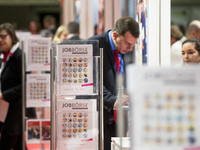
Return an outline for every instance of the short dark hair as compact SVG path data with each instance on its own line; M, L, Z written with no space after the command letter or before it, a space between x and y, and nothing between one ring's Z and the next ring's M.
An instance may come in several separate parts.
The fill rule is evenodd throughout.
M19 41L16 35L15 30L13 25L9 23L4 23L0 25L0 31L4 30L9 34L12 39L12 45L14 45Z
M185 43L193 43L194 45L194 47L198 52L200 56L200 41L198 39L194 38L189 38L191 39L187 39L182 43L182 47Z
M46 15L43 20L43 22L46 22L50 25L56 25L56 20L54 16L52 15Z
M121 17L121 18L116 21L118 22L116 22L114 27L113 30L114 31L118 32L118 34L123 36L127 31L129 31L133 37L134 36L136 38L138 38L140 33L139 29L139 25L136 21L136 20L130 17Z
M74 21L70 22L69 22L67 26L68 32L71 34L75 33L76 34L80 33L79 32L79 24Z

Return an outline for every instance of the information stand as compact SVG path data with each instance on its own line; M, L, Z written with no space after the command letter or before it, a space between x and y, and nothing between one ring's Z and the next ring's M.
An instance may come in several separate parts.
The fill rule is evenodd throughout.
M67 149L68 150L94 150L101 149L103 141L102 138L103 131L102 124L102 101L102 80L100 75L102 72L102 65L100 54L99 45L98 41L66 41L61 44L54 44L51 59L51 65L52 63L51 72L51 81L52 85L51 98L52 99L51 104L51 126L52 124L51 133L52 133L51 144L52 149L59 150Z
M22 47L24 53L23 58L23 65L24 63L23 70L24 74L23 75L23 119L23 129L24 133L23 138L24 139L23 148L25 150L26 148L29 150L37 149L44 150L50 150L50 141L51 135L50 130L51 126L50 117L50 58L51 42L51 38L33 37L27 37L23 42Z
M200 109L199 110L200 105L199 101L200 97L199 89L200 85L200 81L199 77L200 75L199 66L192 66L186 67L186 66L171 68L155 68L139 67L129 66L127 70L128 70L128 90L131 100L131 143L132 144L131 149L136 150L147 150L151 149L156 150L169 150L173 149L180 150L193 150L200 149L200 115L199 117Z

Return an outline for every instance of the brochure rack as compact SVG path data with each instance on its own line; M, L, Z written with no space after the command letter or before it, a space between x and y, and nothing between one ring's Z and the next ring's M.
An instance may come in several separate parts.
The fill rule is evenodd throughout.
M23 84L23 125L23 149L37 149L46 150L50 149L50 137L51 139L50 130L51 126L50 117L50 56L51 42L51 38L33 37L27 37L27 39L23 41L22 47L24 55L23 56Z
M51 59L51 104L51 148L54 150L61 150L65 149L72 150L92 150L103 149L103 127L102 110L103 106L102 93L102 75L101 75L103 71L102 66L102 50L99 49L99 45L98 41L65 41L61 44L55 44L52 46Z

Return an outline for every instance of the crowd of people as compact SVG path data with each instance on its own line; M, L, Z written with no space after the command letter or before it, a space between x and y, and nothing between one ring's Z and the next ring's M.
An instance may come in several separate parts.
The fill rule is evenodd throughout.
M200 21L198 20L194 20L190 22L186 30L186 34L182 32L178 25L171 25L171 66L179 66L184 64L199 63L200 61L199 59L196 59L196 54L200 54L199 52L198 45L199 44L198 42L200 39ZM195 54L193 51L191 50L195 50ZM190 43L190 46L187 45ZM191 48L192 47L194 48Z
M103 90L104 112L104 150L110 150L111 137L117 136L116 131L116 126L117 122L114 117L114 108L118 107L118 103L119 101L116 84L116 76L120 74L125 74L126 66L124 62L124 55L132 50L140 35L139 25L136 20L130 17L121 17L116 22L113 28L101 34L95 35L89 38L88 40L99 40L99 48L103 48L103 63ZM0 122L0 130L1 134L0 143L0 149L9 150L11 149L16 150L22 150L22 52L19 47L19 42L13 26L9 23L0 24L0 48L3 54L3 60L1 67L0 79L1 83L0 101L4 100L9 103L9 107L7 116L4 122ZM171 26L171 54L173 59L171 59L173 65L188 64L200 62L200 21L194 20L189 25L185 35L181 31L176 25ZM82 40L79 36L79 24L73 21L66 25L62 25L57 28L56 29L55 20L51 15L44 18L44 25L45 29L41 30L41 26L36 21L32 20L29 25L29 27L31 34L39 34L44 37L51 37L53 43L61 43L67 40ZM123 105L127 105L129 102L128 95L122 95L122 101ZM125 88L125 79L123 87Z
M43 29L41 28L41 24L35 19L34 19L30 21L28 26L28 30L31 34L32 35L39 35L42 37L49 37L52 39L52 43L57 43L57 44L62 42L66 40L81 40L81 38L79 36L80 33L79 28L79 23L78 23L74 21L69 22L67 25L61 24L61 25L57 27L56 22L56 21L55 17L51 15L48 15L44 17L43 22Z

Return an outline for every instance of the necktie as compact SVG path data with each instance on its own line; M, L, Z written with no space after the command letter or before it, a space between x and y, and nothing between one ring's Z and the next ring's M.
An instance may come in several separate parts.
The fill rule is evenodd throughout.
M1 61L5 62L7 58L9 52L3 52L3 60Z
M2 61L5 62L9 54L10 57L11 56L14 54L10 53L10 51L8 52L3 52L3 56L4 56Z
M120 64L119 55L119 51L118 50L114 50L114 57L117 70L118 73L120 69ZM117 124L117 112L118 111L114 110L114 120Z
M119 55L119 51L118 50L114 50L114 57L117 70L118 73L120 69L120 64Z

